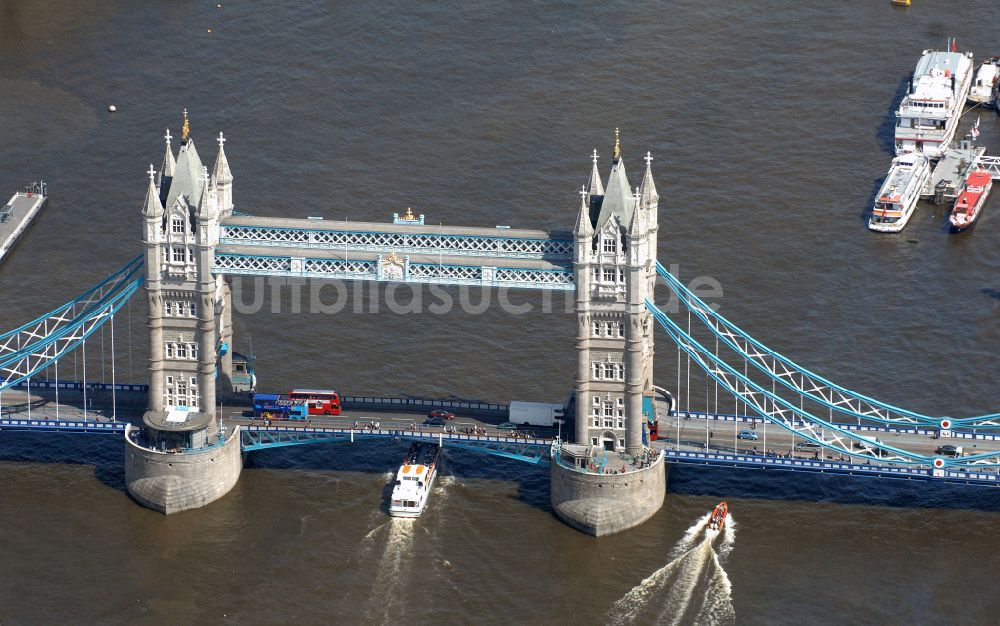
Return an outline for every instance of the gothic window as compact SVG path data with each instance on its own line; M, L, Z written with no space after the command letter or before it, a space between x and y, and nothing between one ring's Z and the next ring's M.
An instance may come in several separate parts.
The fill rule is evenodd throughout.
M174 309L172 301L164 301L164 314L167 316L173 316L173 309Z
M594 397L593 398L593 405L595 406L599 406L600 404L600 398L596 396Z
M617 421L617 428L621 429L624 428L624 419L622 418L618 418Z
M184 225L184 219L182 218L176 217L171 220L171 232L177 234L182 234L185 232Z
M596 437L592 437L592 444L593 446L597 446L598 444L598 438Z
M619 322L618 325L618 337L624 337L625 335L625 328L624 323Z
M623 448L625 447L625 441L622 437L622 439L619 439L619 446Z
M188 350L191 358L196 360L198 357L198 348L197 343L189 343L188 346Z
M183 359L188 359L187 352L187 344L183 343L179 343L177 346L177 354L178 358Z
M187 250L187 254L188 262L190 263L194 263L195 259L194 257L194 253L193 249L189 248Z
M612 322L605 322L604 325L604 335L608 337L613 337L614 335L612 331Z
M613 405L609 402L605 403L604 410L604 416L607 417L613 417L614 412Z
M189 305L189 313L191 317L197 317L197 306L195 302L190 302Z
M165 348L166 358L173 359L175 354L175 343L167 342Z
M615 282L616 272L614 268L605 268L603 271L603 278L604 282L611 283Z
M185 260L185 249L182 247L172 247L172 261L176 263L183 263Z
M598 379L603 378L603 363L594 362L593 365L593 378Z
M610 236L605 236L603 239L603 251L606 253L616 253L616 242L614 238Z
M624 282L624 270L620 269L619 269L617 273L618 278L618 282Z
M601 323L599 321L595 321L594 323L593 321L593 335L596 336L600 336Z

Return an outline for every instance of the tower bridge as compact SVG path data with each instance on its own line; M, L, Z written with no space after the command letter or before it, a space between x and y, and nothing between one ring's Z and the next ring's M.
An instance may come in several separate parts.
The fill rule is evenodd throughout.
M272 447L361 439L432 439L462 449L550 465L552 509L566 523L596 536L617 532L644 522L663 505L668 462L996 483L1000 445L982 432L1000 428L1000 414L955 418L927 415L897 407L834 384L759 342L700 300L656 261L659 199L648 152L640 185L630 186L617 132L608 177L601 176L596 150L569 230L549 231L514 228L429 225L409 211L387 223L257 217L234 210L233 179L221 132L211 173L197 152L186 113L177 151L168 130L160 170L150 166L142 212L142 255L62 307L0 335L0 392L52 370L58 382L60 358L86 350L88 336L108 323L135 292L144 288L149 336L148 405L141 425L103 426L42 416L27 420L0 417L0 429L125 435L126 488L139 503L167 513L202 506L224 496L238 480L245 454ZM401 427L363 433L329 424L299 428L224 424L216 411L217 392L226 393L231 379L233 331L231 281L237 275L573 291L576 311L575 362L562 369L573 372L575 418L568 441L418 432ZM658 325L678 354L671 411L678 432L656 442L659 386L654 385L654 333ZM704 446L681 433L680 416L704 415L727 421L719 399L734 402L729 444L715 444L706 418ZM974 454L947 454L928 451L927 436L977 439ZM738 423L763 424L764 448L759 459L742 444ZM662 280L682 304L679 316L666 313L653 300L655 282ZM913 429L913 435L887 443L870 434L868 428ZM797 458L797 441L829 454L829 458ZM781 432L770 441L788 452L778 456L767 444L767 424ZM705 392L705 405L691 407L691 388Z

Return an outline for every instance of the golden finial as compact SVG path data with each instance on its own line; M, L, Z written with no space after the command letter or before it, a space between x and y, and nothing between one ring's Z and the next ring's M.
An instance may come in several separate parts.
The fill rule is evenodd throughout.
M410 207L408 207L406 213L404 217L405 220L411 221L415 220L415 216L414 216Z
M190 131L187 109L185 108L183 111L183 115L184 119L182 129L182 135L181 137L182 141L186 141L189 137Z
M617 161L620 157L620 130L616 126L615 133L615 144L613 158Z

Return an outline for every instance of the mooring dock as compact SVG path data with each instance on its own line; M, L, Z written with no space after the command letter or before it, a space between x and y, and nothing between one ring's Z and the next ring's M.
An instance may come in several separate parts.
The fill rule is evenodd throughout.
M942 204L955 201L965 177L971 166L985 155L985 147L978 147L963 140L958 147L949 148L934 168L922 195L931 198L935 204Z
M43 182L30 184L25 192L16 192L5 206L0 207L0 264L4 260L7 254L11 251L22 234L29 228L31 223L47 202L46 189L46 184Z

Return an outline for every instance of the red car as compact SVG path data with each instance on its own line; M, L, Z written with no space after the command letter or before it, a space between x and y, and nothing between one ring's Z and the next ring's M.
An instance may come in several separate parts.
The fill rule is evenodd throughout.
M442 418L446 420L452 420L456 417L454 413L448 411L442 410L434 410L429 413L428 417L433 418L438 417Z

